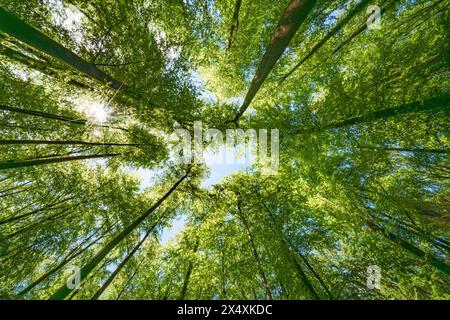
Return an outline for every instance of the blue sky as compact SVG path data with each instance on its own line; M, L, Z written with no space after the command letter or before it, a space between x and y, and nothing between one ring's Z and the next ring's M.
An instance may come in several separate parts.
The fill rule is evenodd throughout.
M215 184L219 183L223 178L241 170L245 170L248 166L244 164L217 165L210 165L211 173L209 177L204 179L202 185L204 188L208 188ZM165 244L171 240L175 240L176 236L179 232L183 230L186 222L186 216L180 215L174 219L171 226L164 229L160 236L161 244Z
M249 166L246 164L232 164L224 165L214 164L209 166L211 171L211 172L210 176L204 179L202 183L203 188L208 188L215 184L216 184L220 183L223 178L239 171L247 169Z
M238 163L230 164L218 164L213 161L223 156L222 154L223 150L222 150L214 154L210 154L205 157L205 161L210 170L210 175L203 180L202 185L203 188L210 188L212 185L220 183L224 178L233 174L239 171L248 169L250 166L249 161L245 161L241 157L240 161L235 161ZM179 232L183 230L186 223L186 217L182 215L178 215L172 222L172 225L163 230L160 236L160 240L163 245L172 240L175 240L176 236ZM149 181L152 179L145 177L145 172L140 172L144 174L142 181Z
M174 240L179 232L184 229L186 222L186 216L180 215L173 220L171 226L164 229L159 237L161 244L165 244L171 240Z

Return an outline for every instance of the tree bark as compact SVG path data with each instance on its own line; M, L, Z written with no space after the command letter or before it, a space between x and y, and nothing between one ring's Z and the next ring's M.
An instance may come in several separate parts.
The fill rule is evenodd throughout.
M398 152L402 152L423 153L444 154L448 154L450 153L450 149L438 149L418 148L406 148L388 147L384 147L364 146L358 146L358 148L363 149L377 150L382 151Z
M235 5L234 12L230 29L230 34L228 44L228 50L230 50L232 46L232 42L234 37L235 32L238 30L239 24L239 14L242 3L242 0L236 0Z
M114 157L122 154L101 154L99 155L86 155L82 156L64 157L60 157L45 159L34 160L20 161L4 162L0 162L0 170L13 169L17 168L28 167L57 163L73 161L92 159L107 158Z
M92 64L86 61L68 49L53 40L41 32L26 23L13 14L0 7L0 32L5 33L30 46L60 61L89 76L89 77L107 85L116 90L121 90L125 92L129 95L135 97L135 95L131 93L128 87L121 82L113 78Z
M56 141L48 140L0 140L0 145L77 145L100 146L117 146L134 147L138 147L143 145L135 144L110 143L92 142L88 142L77 140L54 140Z
M331 129L335 129L363 123L371 122L377 120L386 119L404 114L420 112L427 112L432 111L436 112L450 109L450 94L443 95L421 101L417 101L399 106L376 111L359 116L354 117L343 121L307 130L298 130L294 133L308 133Z
M337 23L335 27L326 34L324 38L315 45L304 58L299 61L289 72L282 77L278 83L278 87L285 80L310 58L332 37L336 34L356 15L360 13L371 0L363 0L358 4L348 13L346 17Z
M297 31L308 15L317 1L315 0L290 0L275 30L265 53L262 58L243 103L236 116L232 121L236 123L249 106L264 82L268 75L287 47Z
M80 273L80 281L84 280L89 274L111 251L126 237L134 230L170 196L176 189L188 176L190 172L190 167L185 175L184 175L173 185L171 189L158 200L150 209L145 212L138 218L126 228L105 245L105 247L101 250L81 268ZM68 296L73 289L69 289L66 285L62 285L50 298L52 300L62 300Z
M154 223L141 240L137 244L127 255L121 262L113 272L107 279L104 283L95 293L92 297L91 300L97 300L112 282L118 274L132 257L134 256L148 237L155 227L157 223Z
M182 287L180 295L179 300L184 300L185 298L185 297L189 283L191 274L193 269L193 264L191 261L188 266L187 272L186 272ZM195 244L193 249L193 253L196 253L198 249L200 241L198 239Z

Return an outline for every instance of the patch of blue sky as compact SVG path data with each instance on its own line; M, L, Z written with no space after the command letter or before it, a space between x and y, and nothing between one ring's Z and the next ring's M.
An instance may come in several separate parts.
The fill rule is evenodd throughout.
M85 161L85 165L90 168L94 169L98 167L106 168L107 166L107 160L104 158L99 158L97 159L89 159Z
M352 168L353 165L350 163L341 163L339 166L339 168L343 169L347 169Z
M192 82L195 86L201 92L200 99L204 101L205 103L212 104L217 103L218 100L215 94L205 88L204 81L201 76L197 71L191 71L190 74L190 78Z
M244 148L243 146L239 146L232 148L228 148L224 145L216 149L211 148L207 148L204 153L204 160L211 173L202 183L202 187L207 188L219 183L226 177L238 172L250 169L255 160L255 156L251 147L247 146Z
M130 166L126 166L128 167L124 167L123 171L130 174L134 175L139 179L140 183L140 190L141 192L150 187L151 187L156 184L156 180L159 175L162 171L161 169L153 169L137 168Z
M252 81L254 74L256 71L256 63L254 62L244 73L244 78L248 81Z
M187 216L181 214L179 215L173 219L170 226L163 229L159 236L159 240L162 245L164 245L172 241L176 241L176 236L185 228L187 221Z
M242 96L238 96L240 97L236 97L228 99L227 102L231 104L239 105L239 106L243 104L244 100L244 97Z
M214 185L219 183L226 177L238 172L248 170L249 166L245 164L239 164L219 165L215 164L209 166L211 173L207 178L202 181L202 187L209 188Z
M339 16L346 10L342 9L337 9L333 11L325 18L324 23L324 25L329 26L331 26L335 24L339 18Z

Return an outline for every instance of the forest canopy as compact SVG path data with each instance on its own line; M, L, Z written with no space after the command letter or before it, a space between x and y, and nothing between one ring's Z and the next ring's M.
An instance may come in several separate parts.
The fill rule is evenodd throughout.
M0 299L138 299L171 300L250 299L450 299L450 29L448 0L83 0L0 0ZM193 135L200 122L201 130L211 128L224 135L232 130L278 133L277 141L268 144L278 159L276 171L268 174L259 162L243 166L222 178L221 170L205 161L179 161L173 133L180 130ZM208 139L192 145L207 148Z

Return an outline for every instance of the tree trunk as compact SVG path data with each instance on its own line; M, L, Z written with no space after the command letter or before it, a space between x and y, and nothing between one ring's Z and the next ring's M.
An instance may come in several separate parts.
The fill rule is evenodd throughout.
M87 120L83 119L77 119L69 117L58 115L53 114L45 112L38 111L20 108L17 108L4 105L0 105L0 110L2 111L6 111L24 114L39 117L71 123L72 124L85 125L87 124Z
M136 253L148 237L155 227L157 223L154 223L144 236L141 241L140 240L137 244L121 262L114 271L107 279L104 283L96 292L92 297L91 300L97 300L100 296L107 288L112 282L118 274L123 268L127 263Z
M127 281L120 292L119 293L116 298L116 300L118 300L120 299L122 295L125 291L130 283L137 273L139 269L141 264L142 264L143 260L142 259Z
M448 149L437 149L417 148L404 148L388 147L384 147L364 146L358 146L358 148L364 149L377 150L381 151L402 152L423 153L444 154L449 154L450 150Z
M81 160L92 159L105 158L114 157L122 154L103 154L101 155L87 155L83 156L63 157L35 160L20 161L4 162L0 162L0 170L36 166L49 164Z
M127 91L128 89L125 85L100 70L94 65L87 62L77 55L26 23L13 14L0 7L0 31L5 33L38 50L43 52L60 61L67 64L86 75L105 84L109 85L112 89Z
M80 281L84 280L89 274L111 251L126 237L133 231L170 196L189 174L190 170L189 168L185 175L178 180L167 193L158 200L150 209L145 212L125 229L108 242L106 246L101 250L81 268L80 273ZM66 285L62 285L50 298L52 300L62 300L68 296L73 289L69 289Z
M306 275L296 257L296 254L303 258L296 250L292 251L292 246L288 240L285 237L281 229L271 211L267 207L263 201L260 197L259 191L257 191L258 196L261 204L271 220L274 227L273 231L279 238L281 242L283 248L286 254L291 260L298 274L302 280L303 285L304 285L313 299L320 299L320 297L316 291L313 285ZM320 282L324 287L327 293L330 293L328 289L320 278ZM317 273L313 274L318 277Z
M382 119L386 119L404 114L421 112L450 110L450 94L447 94L421 101L417 101L399 106L372 112L364 115L358 116L339 122L307 130L299 130L294 133L309 133L323 130L340 128L358 124L370 122Z
M444 262L433 257L427 256L427 254L423 251L412 244L404 240L400 237L369 221L368 220L368 225L373 229L381 232L390 240L399 245L404 249L410 253L421 259L426 261L432 266L438 270L444 273L448 276L450 276L450 266Z
M185 298L185 294L186 294L190 279L191 274L193 269L193 264L191 261L188 266L188 269L185 275L180 295L179 300L184 300ZM200 241L198 239L195 244L193 249L193 253L196 253L198 249Z
M279 80L278 87L285 80L302 65L310 58L332 37L337 33L356 15L360 13L371 0L363 0L358 4L348 13L346 17L337 23L335 27L326 34L324 38L315 45L303 59L299 62L285 75Z
M43 281L49 277L54 274L70 262L78 256L85 252L88 249L97 243L102 237L99 237L92 242L88 245L77 252L72 251L56 266L45 273L37 279L30 284L18 294L22 296L26 294L36 286ZM88 241L95 233L94 234L90 236L87 240Z
M232 42L234 37L235 32L237 32L239 25L239 14L242 2L242 0L236 0L235 5L234 12L230 29L230 34L228 44L228 50L230 50L232 46Z
M108 143L88 142L76 140L64 140L60 141L56 140L57 141L47 140L0 140L0 145L77 145L100 146L117 146L134 147L138 147L143 145L135 144Z
M268 283L267 278L262 265L260 256L259 255L257 251L256 245L254 241L253 236L251 232L247 221L242 213L240 201L238 199L238 204L237 204L239 216L246 230L248 237L252 250L252 254L255 260L264 285L266 291L267 297L269 300L273 300L271 290Z
M6 57L27 67L52 77L59 78L61 81L60 73L44 64L46 63L30 57L12 49L7 47L5 47L0 44L0 54ZM82 89L92 89L88 85L72 79L67 82L67 83L78 87Z
M360 34L365 30L367 29L367 23L368 19L366 19L358 28L332 52L331 56L338 52L340 50L346 45L349 43ZM385 6L380 8L380 15L384 14L388 8L389 8L394 5L396 1L392 1Z
M74 199L76 197L68 197L66 198L46 205L40 208L31 211L20 215L16 215L17 213L12 217L2 220L0 220L0 225L1 225L13 222L24 218L32 215L39 212L47 210L54 207L54 206Z
M0 105L0 111L6 111L18 113L25 114L38 117L46 118L59 121L66 122L70 124L84 125L88 124L88 120L79 118L77 119L73 118L59 115L52 114L44 112L12 107L4 105ZM111 126L107 125L95 124L93 122L92 126L107 128L120 130L124 131L128 131L128 129L124 128Z
M290 0L273 34L267 49L262 58L240 110L232 121L236 123L249 106L264 82L271 70L279 59L301 25L307 17L317 0Z

